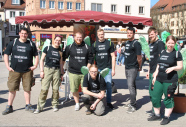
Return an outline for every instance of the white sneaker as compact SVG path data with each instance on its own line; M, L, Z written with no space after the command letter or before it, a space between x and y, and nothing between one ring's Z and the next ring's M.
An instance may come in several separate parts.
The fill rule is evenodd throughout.
M41 112L39 109L36 109L34 112L34 114L37 114Z
M75 106L75 111L78 111L80 108L80 104L78 102Z
M59 110L56 105L54 108L53 106L53 111L56 112Z

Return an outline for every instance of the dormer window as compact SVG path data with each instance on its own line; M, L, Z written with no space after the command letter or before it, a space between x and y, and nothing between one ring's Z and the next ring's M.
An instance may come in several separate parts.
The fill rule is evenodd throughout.
M12 4L20 5L20 0L12 0Z

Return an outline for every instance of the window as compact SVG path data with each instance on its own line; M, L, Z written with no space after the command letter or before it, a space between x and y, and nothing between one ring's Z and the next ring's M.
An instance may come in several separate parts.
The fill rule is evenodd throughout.
M174 26L174 21L172 21L171 24L171 26Z
M55 9L55 2L53 1L49 1L49 8L51 9Z
M34 4L32 0L32 11L34 8Z
M125 13L131 13L130 10L130 6L125 6Z
M171 32L171 34L174 34L174 29L172 29Z
M46 8L46 1L44 0L40 0L40 8Z
M111 11L112 13L116 13L116 5L111 5Z
M81 3L76 3L76 10L81 10Z
M160 19L162 19L162 15L160 15Z
M20 0L12 0L12 4L20 4Z
M165 27L166 29L167 27L167 22L164 23Z
M183 20L181 20L181 24L183 27Z
M19 16L25 16L25 12L19 12Z
M15 27L16 29L15 25L11 25L11 31L15 31Z
M139 14L144 14L144 7L140 6L139 9Z
M176 30L176 34L178 35L178 31L179 32L177 28Z
M58 9L64 9L63 4L63 2L58 2Z
M91 10L94 11L98 11L102 12L102 4L92 3L91 6Z
M67 2L67 10L72 10L72 2Z
M164 7L162 7L161 9L163 12L164 8Z
M10 11L10 18L14 18L15 16L15 12L14 11Z
M174 14L171 14L171 18L174 18Z

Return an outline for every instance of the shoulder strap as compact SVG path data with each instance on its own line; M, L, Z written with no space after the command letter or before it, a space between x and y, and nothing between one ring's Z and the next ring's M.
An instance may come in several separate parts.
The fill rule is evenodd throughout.
M163 53L165 51L163 50L160 52Z
M87 43L86 45L85 43L86 49L88 49Z
M96 40L94 43L94 49L96 45Z
M176 58L178 58L178 51L176 51Z
M13 47L15 45L17 38L15 38L14 40Z
M69 49L70 50L72 45L73 44L70 44Z
M136 41L137 43L137 40L135 40L132 45L133 48Z
M98 82L99 81L100 83L100 76L101 76L99 72Z
M48 46L47 51L48 52L50 46Z
M88 82L90 78L90 74L88 72Z

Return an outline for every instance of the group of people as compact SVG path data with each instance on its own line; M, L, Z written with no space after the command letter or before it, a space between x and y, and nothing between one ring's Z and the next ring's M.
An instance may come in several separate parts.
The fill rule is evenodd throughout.
M125 42L120 43L122 42L120 41L119 40L117 46L116 44L116 49L117 55L116 53L117 57L116 60L116 64L122 66L120 65L124 66L125 54Z
M37 109L35 110L30 103L30 93L32 85L33 70L37 68L39 61L36 47L34 43L27 39L28 35L28 31L26 28L22 28L19 33L20 38L9 43L4 53L4 59L6 66L9 71L8 85L9 91L8 104L2 114L5 115L14 111L12 106L16 93L19 89L20 81L22 81L26 103L25 109L36 114L42 112L45 105L49 87L52 86L52 106L54 112L58 111L59 87L63 79L64 71L63 66L66 59L69 58L69 68L68 70L70 86L70 90L73 94L75 105L74 109L77 111L80 109L79 96L78 90L80 85L84 94L82 98L87 109L86 114L89 115L94 112L95 114L99 116L103 114L105 110L103 99L106 93L107 108L114 109L114 107L111 103L112 99L112 78L115 74L115 52L113 43L104 38L104 29L97 29L97 34L98 40L93 43L91 47L86 44L83 40L83 35L80 31L74 34L74 43L67 46L63 53L60 48L61 38L60 36L56 36L51 46L47 46L43 51L40 62L40 76L42 79L41 91L38 100ZM164 103L166 108L165 111L165 115L161 123L162 125L167 124L170 122L169 118L172 112L174 105L173 95L177 86L178 78L177 71L183 68L182 57L179 51L174 50L174 46L176 42L175 38L171 35L167 37L166 44L157 38L158 32L154 27L150 27L148 31L150 42L149 46L150 48L150 59L148 72L146 77L149 79L149 93L152 104L152 115L147 119L150 121L161 120L160 114L161 100L163 93L165 96ZM135 112L137 107L136 100L137 91L136 90L136 78L139 71L141 71L142 64L141 45L135 38L135 30L132 26L127 29L127 36L128 40L120 48L124 47L125 67L125 71L130 97L130 103L123 106L128 109L126 113L131 113ZM86 65L89 69L89 73L84 76L81 72L81 67ZM99 73L101 71L106 68L109 68L109 72L104 79ZM11 55L11 64L10 66L8 56ZM34 66L32 61L35 56L35 61ZM165 44L167 48L165 50Z

